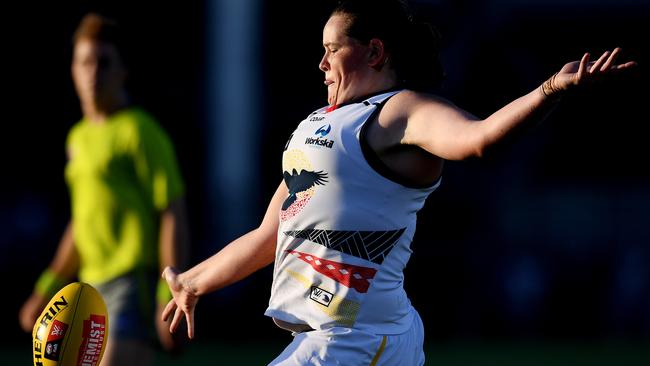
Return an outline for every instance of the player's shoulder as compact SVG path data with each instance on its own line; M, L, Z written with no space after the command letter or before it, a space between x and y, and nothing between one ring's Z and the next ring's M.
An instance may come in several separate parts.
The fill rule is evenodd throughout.
M387 114L404 117L412 114L421 108L426 107L428 111L435 110L437 108L446 108L453 104L450 101L441 96L434 94L406 89L397 93L386 102L382 112L382 114Z
M434 104L445 104L449 103L446 99L438 95L431 93L411 90L409 89L405 89L395 94L392 98L390 98L386 104L392 104L394 108L401 107L405 108L410 107L421 103Z
M441 97L433 94L406 89L395 94L386 101L379 114L379 123L386 128L391 128L399 126L403 126L412 116L420 111L427 111L427 113L435 113L436 109L441 111L450 103Z

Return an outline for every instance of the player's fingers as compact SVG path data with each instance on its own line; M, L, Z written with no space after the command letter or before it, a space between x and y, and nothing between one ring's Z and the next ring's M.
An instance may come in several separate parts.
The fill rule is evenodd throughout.
M171 299L165 307L162 313L162 319L163 321L167 321L172 311L176 308L176 304L174 299Z
M577 76L579 80L582 78L586 72L588 65L590 57L590 53L585 53L582 58L580 62L579 68L577 72Z
M622 70L628 68L633 67L637 65L637 63L633 61L631 61L624 64L617 65L613 66L612 67L613 70Z
M607 59L600 69L601 72L605 72L609 70L614 63L617 57L621 51L621 49L617 47L613 51Z
M605 62L610 54L610 52L609 51L605 51L600 57L591 67L589 71L589 73L593 73L600 69L601 67Z
M180 307L177 307L172 321L170 325L170 332L173 333L175 332L181 321L183 312Z
M192 310L186 313L185 312L186 320L187 324L188 336L189 339L193 339L194 335L194 311Z

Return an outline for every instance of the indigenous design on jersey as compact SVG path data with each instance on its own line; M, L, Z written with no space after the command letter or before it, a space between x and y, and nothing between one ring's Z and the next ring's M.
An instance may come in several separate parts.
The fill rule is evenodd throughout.
M309 201L314 194L317 185L324 185L327 181L327 173L322 171L315 171L305 154L299 150L290 150L284 152L283 159L283 166L286 170L283 173L285 183L289 191L289 195L283 204L280 214L280 220L284 221L293 217L301 211Z
M407 228L403 228L398 230L380 231L348 231L311 229L291 231L284 232L284 234L292 237L306 239L332 249L379 264L381 264Z
M349 288L353 288L360 293L366 293L370 285L369 280L373 279L377 271L377 269L341 263L321 258L305 253L291 250L287 250L288 253L311 265L314 270Z

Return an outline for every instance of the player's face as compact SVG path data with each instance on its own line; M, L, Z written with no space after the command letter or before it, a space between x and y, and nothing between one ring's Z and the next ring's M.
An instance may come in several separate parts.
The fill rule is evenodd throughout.
M346 35L347 21L344 15L336 14L330 17L323 30L323 44L325 51L319 67L325 74L325 82L328 92L328 103L332 105L344 103L358 97L368 94L366 81L372 69L368 64L369 47L363 45L357 40Z
M121 59L115 46L109 43L88 39L81 39L75 43L74 48L72 66L72 73L73 79L77 93L82 103L90 103L100 108L107 105L117 98L122 92L126 75Z

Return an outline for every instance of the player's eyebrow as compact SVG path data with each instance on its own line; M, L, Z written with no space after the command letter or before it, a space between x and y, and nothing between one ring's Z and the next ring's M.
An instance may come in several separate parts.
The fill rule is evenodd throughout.
M323 46L328 48L331 47L338 48L342 45L341 44L334 42L326 42L322 44L324 45Z

